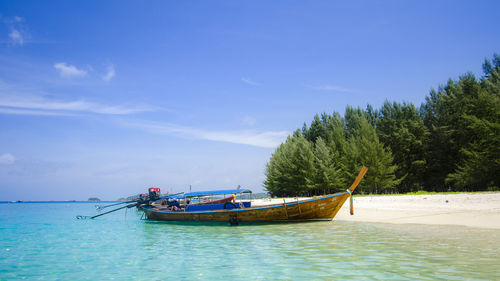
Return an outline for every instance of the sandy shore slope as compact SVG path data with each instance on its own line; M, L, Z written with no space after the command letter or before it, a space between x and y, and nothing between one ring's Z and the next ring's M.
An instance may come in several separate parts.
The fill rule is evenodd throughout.
M377 196L358 197L354 196L354 216L349 215L349 202L347 201L337 215L335 220L356 221L385 223L406 224L427 224L450 225L459 225L473 227L500 229L500 193L464 193L460 194L424 195Z
M335 218L335 220L404 224L420 224L455 225L496 229L500 229L500 193L464 193L460 194L420 195L378 196L370 196L362 197L354 196L354 216L349 215L349 201L346 202ZM283 203L283 199L261 199L252 201L252 206L259 206L274 203ZM285 202L296 202L296 198L287 198Z

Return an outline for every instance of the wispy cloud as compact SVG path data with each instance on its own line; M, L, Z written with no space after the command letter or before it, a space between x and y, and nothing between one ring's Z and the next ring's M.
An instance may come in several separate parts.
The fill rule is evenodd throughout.
M308 88L315 90L324 91L328 91L343 92L350 93L354 92L354 90L349 88L342 87L337 85L304 85Z
M156 111L156 108L148 106L112 106L88 102L82 99L73 101L64 101L50 100L39 97L27 97L23 98L13 97L0 97L0 106L1 108L0 113L7 114L40 115L70 115L71 112L107 114L108 115L124 115L150 111Z
M256 123L256 118L250 116L246 116L242 119L241 123L245 125L254 126Z
M272 148L276 147L282 143L290 133L286 131L277 131L259 132L246 130L224 131L213 131L175 125L151 122L133 121L128 120L121 122L122 126L136 128L153 134L166 135L173 135L182 137L214 141L225 142L255 146L257 147Z
M90 113L108 115L127 115L137 113L146 112L165 111L165 109L145 104L129 104L112 105L89 101L83 98L70 100L61 98L57 98L53 96L61 96L61 94L49 93L40 90L36 88L28 88L3 82L0 78L0 114L25 115L40 115L63 116L75 116Z
M241 80L243 82L250 85L255 86L261 86L262 84L258 82L256 82L250 79L251 78L242 77Z
M27 39L30 37L26 27L23 23L24 19L23 18L18 16L15 16L11 18L3 18L3 21L7 26L10 31L8 35L9 39L9 43L14 46L23 46Z
M4 108L0 107L0 114L17 115L26 115L47 116L73 116L76 114L72 114L67 112L62 112L44 111L40 110L20 109Z
M24 42L24 38L20 31L15 29L12 29L10 33L9 32L9 37L14 45L18 45L22 46Z
M60 76L66 78L79 77L83 77L87 75L87 71L82 69L79 69L73 65L68 64L65 62L61 62L59 63L55 63L54 66L59 72Z
M16 158L12 155L9 153L5 153L0 155L0 164L7 165L13 164L16 160Z
M115 75L115 70L113 65L111 64L109 65L108 65L106 74L103 77L102 75L102 80L106 81L110 81Z

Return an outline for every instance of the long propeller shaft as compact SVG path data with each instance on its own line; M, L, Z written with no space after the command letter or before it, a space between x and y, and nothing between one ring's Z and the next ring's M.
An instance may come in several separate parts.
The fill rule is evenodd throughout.
M103 206L100 206L96 205L96 209L99 210L100 210L110 207L122 204L133 203L131 202L136 202L135 200L133 201L126 201L112 204Z
M100 216L114 212L120 210L120 209L129 208L135 207L137 204L138 203L133 203L135 204L132 204L118 208L107 212L103 213L90 217L90 219L93 219Z
M142 205L143 204L149 204L152 202L167 198L171 196L179 195L185 193L183 192L180 193L172 194L155 198L146 198L144 199L140 198L136 200L130 201L120 202L112 204L97 208L97 205L96 207L98 210L113 206L119 205L122 204L132 203L125 206L114 209L94 216L85 216L79 215L78 214L77 219L92 219L126 208L130 208Z

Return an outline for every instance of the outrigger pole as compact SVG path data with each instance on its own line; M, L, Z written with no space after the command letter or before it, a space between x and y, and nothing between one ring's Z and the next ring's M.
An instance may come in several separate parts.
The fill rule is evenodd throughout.
M154 196L151 192L149 197L143 198L137 198L139 199L133 201L121 202L101 207L104 208L116 205L134 202L134 203L106 212L93 216L85 216L79 215L75 218L80 219L93 219L97 217L111 213L125 208L131 208L139 206L143 204L151 204L151 202L153 202L170 197L171 196L175 196L181 194L185 193L184 192L180 192L180 193L165 195L166 196Z
M136 203L121 207L104 213L89 217L87 216L80 216L82 215L77 216L77 219L85 219L90 218L88 219L93 219L100 216L111 213L117 211L121 209L127 208L131 208L138 205L139 203L140 202Z
M100 211L101 210L109 207L118 205L123 204L129 203L136 202L136 200L131 200L133 201L128 201L116 203L108 205L102 206L96 205L96 210Z

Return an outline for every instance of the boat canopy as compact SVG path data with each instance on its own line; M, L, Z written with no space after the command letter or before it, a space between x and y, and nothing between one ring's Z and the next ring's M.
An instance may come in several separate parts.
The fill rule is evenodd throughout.
M184 199L185 197L185 195L181 194L183 195L167 195L161 198L168 199Z
M207 196L213 195L232 194L252 193L252 191L248 189L231 189L227 190L218 190L208 191L192 192L184 194L185 197Z

